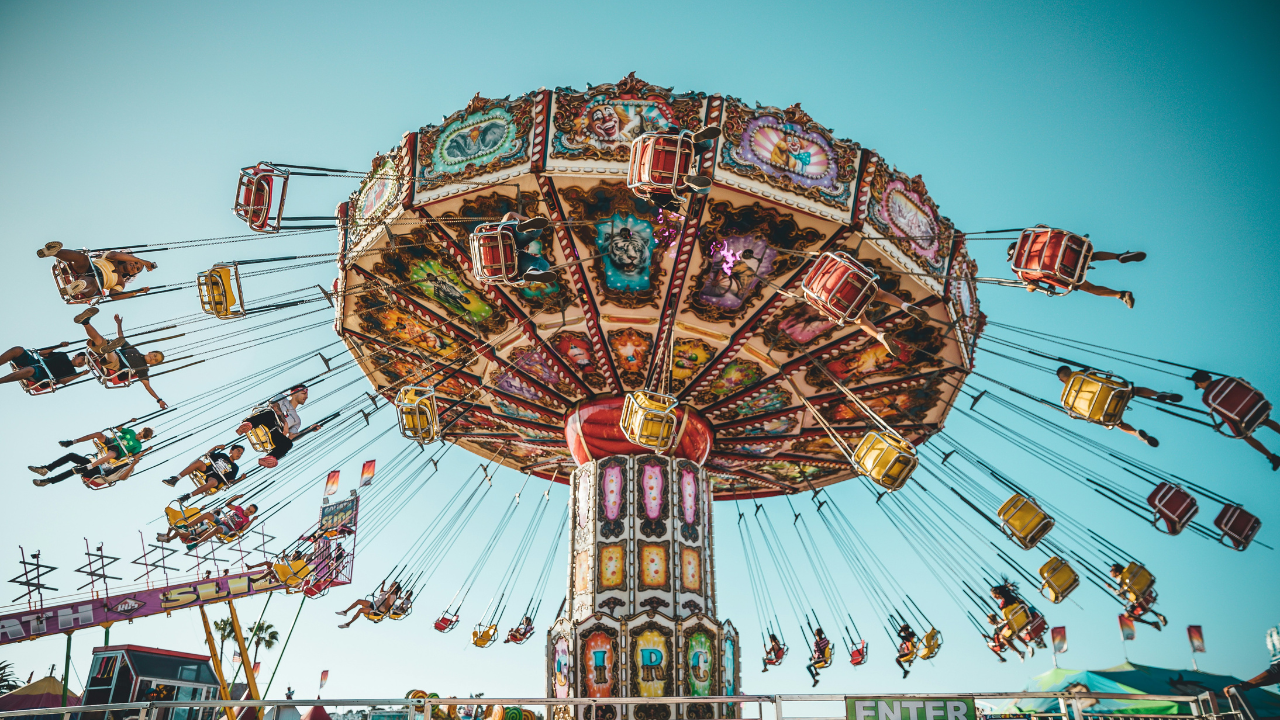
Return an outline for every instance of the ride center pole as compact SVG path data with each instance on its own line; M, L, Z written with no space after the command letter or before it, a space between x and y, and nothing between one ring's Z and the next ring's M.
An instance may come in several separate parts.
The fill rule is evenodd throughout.
M199 608L215 674L218 681L220 694L223 700L231 701L230 693L226 683L220 659L217 650L217 644L214 639L205 608L202 604ZM228 706L223 708L226 715L226 720L236 720L236 714L232 708Z
M71 656L71 648L72 630L65 633L67 637L63 679L62 680L62 688L61 707L66 707L68 692L67 684L69 680L68 673L69 675Z
M247 648L243 631L240 625L237 612L232 601L228 598L227 602L235 636L240 652L242 666L248 663L252 663ZM252 666L248 665L245 673L251 700L261 700ZM252 717L257 718L261 710L255 707L252 711Z

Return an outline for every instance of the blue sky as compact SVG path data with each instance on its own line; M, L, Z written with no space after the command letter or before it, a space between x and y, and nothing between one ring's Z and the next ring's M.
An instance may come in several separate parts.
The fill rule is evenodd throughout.
M993 319L1243 376L1273 396L1280 392L1274 230L1265 220L1277 191L1275 6L1267 3L659 3L432 3L0 4L0 205L6 218L3 346L47 344L78 333L33 250L49 240L94 247L241 234L229 208L235 170L262 159L360 169L408 132L457 110L476 92L493 98L539 88L613 82L632 70L648 81L785 107L799 100L816 119L924 179L943 212L969 231L1045 223L1089 233L1100 248L1148 251L1146 263L1100 268L1093 280L1134 290L1138 307L1084 295L1057 300L984 286L982 307ZM336 630L334 612L373 588L474 461L457 453L444 462L440 490L419 495L387 533L361 552L356 584L305 609L274 687L313 688L322 669L333 671L326 697L398 696L414 686L447 694L541 695L543 651L538 644L472 649L460 631L443 637L430 629L431 614L451 596L471 557L460 548L437 576L418 613L403 623ZM1202 669L1251 677L1267 663L1262 633L1277 622L1277 555L1262 547L1236 554L1194 537L1164 537L957 417L947 429L979 453L1148 562L1158 577L1166 632L1142 628L1127 652L1136 663L1189 665L1184 625L1203 624L1210 653L1199 658ZM158 469L98 494L72 483L35 489L24 466L57 457L56 442L152 410L145 393L84 387L34 400L8 385L0 421L6 517L0 524L0 570L16 573L17 546L43 549L69 587L86 541L129 559L171 495ZM835 492L949 639L943 654L902 681L878 632L869 666L824 673L825 692L1008 690L1050 667L1048 655L998 666L879 514L851 487ZM1276 546L1280 479L1254 450L1142 408L1130 419L1163 439L1158 451L1095 427L1073 427L1242 502L1265 521L1260 540ZM754 622L730 506L716 511L721 612L743 630L747 692L799 692L810 687L797 656L779 672L755 673ZM1123 660L1112 602L1083 590L1076 600L1046 611L1072 638L1065 667L1102 668ZM166 400L188 398L333 338L324 328L289 343L276 343L156 380ZM330 251L331 235L304 240L273 240L161 254L161 280L184 280L215 260ZM199 651L199 615L182 613L114 628L111 640ZM353 188L348 180L315 180L292 189L290 212L325 214ZM120 304L127 323L150 323L196 310L184 293ZM22 674L62 662L63 644L53 639L4 648ZM1050 397L1057 382L987 355L978 370ZM315 468L316 488L272 522L282 536L312 521L324 468ZM330 279L334 270L324 267L260 279L253 287L260 295ZM1004 274L1004 242L971 245L984 276ZM76 633L73 660L82 677L100 631ZM287 628L297 607L294 597L273 600L266 621ZM1189 393L1190 383L1135 371L1132 380ZM386 460L402 446L387 440L368 453ZM871 613L858 591L848 591L855 613ZM343 468L348 488L359 469L354 460ZM241 608L242 618L258 615L258 600ZM1280 450L1280 438L1264 430L1260 438ZM519 478L503 471L512 493Z

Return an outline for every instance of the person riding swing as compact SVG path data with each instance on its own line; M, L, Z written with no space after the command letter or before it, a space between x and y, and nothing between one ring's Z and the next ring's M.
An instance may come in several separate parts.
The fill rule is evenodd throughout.
M143 354L128 341L123 330L122 318L118 313L114 316L117 332L117 339L109 341L94 328L89 321L100 311L95 307L91 307L76 315L73 321L85 328L88 339L87 347L95 358L104 375L109 375L113 384L117 378L130 375L141 383L146 390L157 402L162 410L168 407L164 400L159 397L149 383L149 367L164 363L164 354L158 351L153 351Z
M909 674L909 668L916 656L916 646L917 636L907 623L903 623L897 632L897 635L901 641L899 647L899 653L895 659L896 664L903 670L904 680Z
M1273 471L1280 469L1280 455L1271 453L1268 448L1253 436L1253 431L1258 427L1266 427L1280 434L1280 424L1269 418L1270 404L1255 390L1239 379L1225 376L1213 381L1210 372L1196 370L1190 378L1196 388L1203 391L1202 402L1219 416L1229 436L1243 439L1248 445L1264 455L1270 463ZM1222 415L1223 406L1229 397L1227 393L1233 389L1238 391L1247 389L1248 393L1240 393L1245 403L1232 409L1234 417Z
M238 475L239 469L237 462L246 451L242 445L232 445L226 453L220 452L227 447L221 444L213 447L205 455L189 464L180 473L162 481L173 488L181 478L198 472L204 476L205 481L190 492L179 496L178 500L181 504L192 497L212 493L235 484L244 478L243 474Z
M64 385L86 375L87 356L83 353L71 354L57 351L58 348L66 347L71 343L64 341L55 346L35 350L31 350L20 347L14 347L0 354L0 364L11 363L15 366L14 371L0 378L0 384L12 382L21 382L25 390L30 394L40 394L54 391L57 386Z
M264 457L258 459L258 464L262 467L270 469L275 467L294 445L295 441L309 433L319 430L322 426L318 423L304 429L296 408L306 402L310 393L306 385L299 384L290 389L288 393L278 395L269 400L266 406L255 408L256 412L244 420L236 429L238 435L247 435L256 428L261 428L269 438L271 449Z
M527 614L516 627L509 631L504 643L512 643L521 644L527 640L534 632L533 621Z
M145 287L136 291L124 292L125 285L145 270L149 272L158 269L157 264L120 251L88 254L84 252L65 249L62 243L54 241L37 250L37 258L55 257L66 269L70 281L59 291L68 302L83 302L95 297L106 296L113 300L120 300L148 292L151 288Z
M236 537L251 525L259 508L254 504L242 507L232 503L244 495L235 495L228 499L221 511L201 513L173 526L166 532L157 534L157 541L167 543L174 539L180 539L191 550L216 536L227 538Z
M771 665L776 666L781 664L786 653L786 649L775 634L769 633L769 639L770 643L765 652L762 672L767 672Z
M829 651L830 643L821 627L814 629L814 640L811 661L806 667L813 680L813 687L817 686L819 682L819 669L828 667L830 663Z
M1156 391L1149 388L1138 386L1132 386L1131 391L1134 396L1141 397L1164 403L1167 402L1178 403L1184 399L1180 394ZM1158 439L1150 435L1146 431L1135 428L1128 423L1121 421L1114 426L1124 432L1138 438L1154 449L1160 445ZM1065 385L1071 381L1073 372L1069 366L1063 365L1057 369L1056 375Z
M1167 618L1152 608L1156 600L1154 589L1154 580L1138 595L1125 586L1124 576L1125 568L1117 563L1110 566L1109 573L1112 578L1117 580L1119 586L1113 587L1109 584L1104 584L1107 588L1122 598L1130 600L1125 607L1123 615L1134 621L1149 625L1160 631L1163 625L1167 625ZM1146 620L1140 617L1148 612L1156 616L1157 621Z
M101 448L96 458L89 458L76 453L70 453L47 465L39 466L29 466L29 470L42 477L32 480L36 486L44 486L57 483L77 473L87 480L107 481L109 485L130 475L136 462L128 463L128 472L118 477L126 461L135 460L143 453L142 443L152 438L155 432L147 426L136 432L125 427L125 423L104 432L95 432L76 439L59 441L60 447L69 448L82 442L93 441ZM45 479L49 471L68 463L75 463L72 469L50 478ZM136 418L129 421L136 422Z
M353 609L358 610L347 623L338 625L339 628L346 629L357 619L362 616L368 617L371 621L378 622L393 610L399 598L401 587L398 581L393 580L390 587L386 587L385 579L380 585L373 601L364 598L356 599L347 609L334 613L344 617Z

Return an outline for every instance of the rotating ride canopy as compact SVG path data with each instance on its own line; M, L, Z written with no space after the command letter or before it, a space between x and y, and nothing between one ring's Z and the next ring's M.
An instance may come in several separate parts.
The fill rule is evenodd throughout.
M476 98L441 123L407 133L399 147L374 159L370 173L337 214L349 221L341 239L338 330L378 391L390 401L404 385L434 385L445 439L516 469L565 482L578 463L610 455L646 452L625 439L616 426L623 394L657 385L669 365L671 393L692 418L674 452L705 465L716 499L790 493L853 477L855 467L830 440L824 423L852 442L877 426L832 383L839 380L903 437L918 445L941 428L962 384L981 325L972 261L965 252L963 236L942 216L920 180L895 171L875 152L834 136L799 108L750 107L733 97L673 92L629 76L617 84L533 92L510 101ZM709 194L692 196L683 213L660 209L627 189L630 142L645 132L712 126L725 130L714 149L697 157L697 171L712 180ZM866 316L899 342L899 358L851 322L837 325L803 300L802 282L818 252L841 250L880 275L880 287L929 312L930 323L883 303L872 303ZM537 269L552 268L557 282L509 285L480 283L472 268L469 235L480 223L498 221L508 212L551 219L529 252ZM814 368L805 351L827 366Z
M513 100L476 98L440 123L405 134L399 146L375 158L359 189L336 210L342 222L336 329L376 389L391 403L400 395L401 433L424 442L440 438L519 471L570 484L573 515L568 610L548 633L548 695L610 697L736 694L740 689L738 632L716 618L709 501L813 490L860 474L854 460L893 469L895 490L915 466L914 446L940 430L961 389L982 324L971 261L960 233L942 216L920 180L896 171L874 152L834 135L799 108L749 107L736 98L658 88L631 75L616 84L528 93ZM917 307L911 311L873 300L865 312L897 353L858 325L858 311L825 314L805 299L815 259L868 285L869 269L880 288ZM635 445L624 408L648 410L670 427L670 441ZM636 717L663 720L676 708L659 704L635 709ZM732 716L734 707L690 707L690 717ZM546 218L546 229L493 225L514 218ZM621 705L593 710L603 720L631 712ZM652 167L638 169L629 162L634 147ZM875 432L880 445L850 450ZM708 144L704 127L723 129Z

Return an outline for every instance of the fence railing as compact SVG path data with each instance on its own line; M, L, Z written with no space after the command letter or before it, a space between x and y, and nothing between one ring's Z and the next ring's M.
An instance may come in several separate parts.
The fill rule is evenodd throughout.
M1060 692L991 692L980 693L856 694L795 694L692 697L584 698L479 698L272 700L203 700L139 702L67 707L55 707L0 712L0 719L19 716L100 713L111 720L156 720L158 711L173 708L230 708L238 713L240 708L294 707L320 705L339 708L404 709L407 720L421 714L430 718L430 707L468 705L546 707L548 720L557 706L734 704L743 710L737 714L745 720L846 720L846 714L832 715L790 711L800 708L822 711L837 702L843 711L846 701L866 698L916 700L971 698L979 708L979 714L996 714L995 702L1024 699L1057 700L1058 712L1016 713L1023 716L1059 720L1181 720L1193 718L1212 720L1255 720L1250 709L1236 694L1223 697L1228 709L1219 712L1217 696L1211 692L1199 696ZM1164 701L1189 705L1192 713L1148 715L1087 712L1093 701L1109 699L1132 701ZM756 711L754 718L744 714L752 705ZM770 708L772 718L765 715L765 706Z

